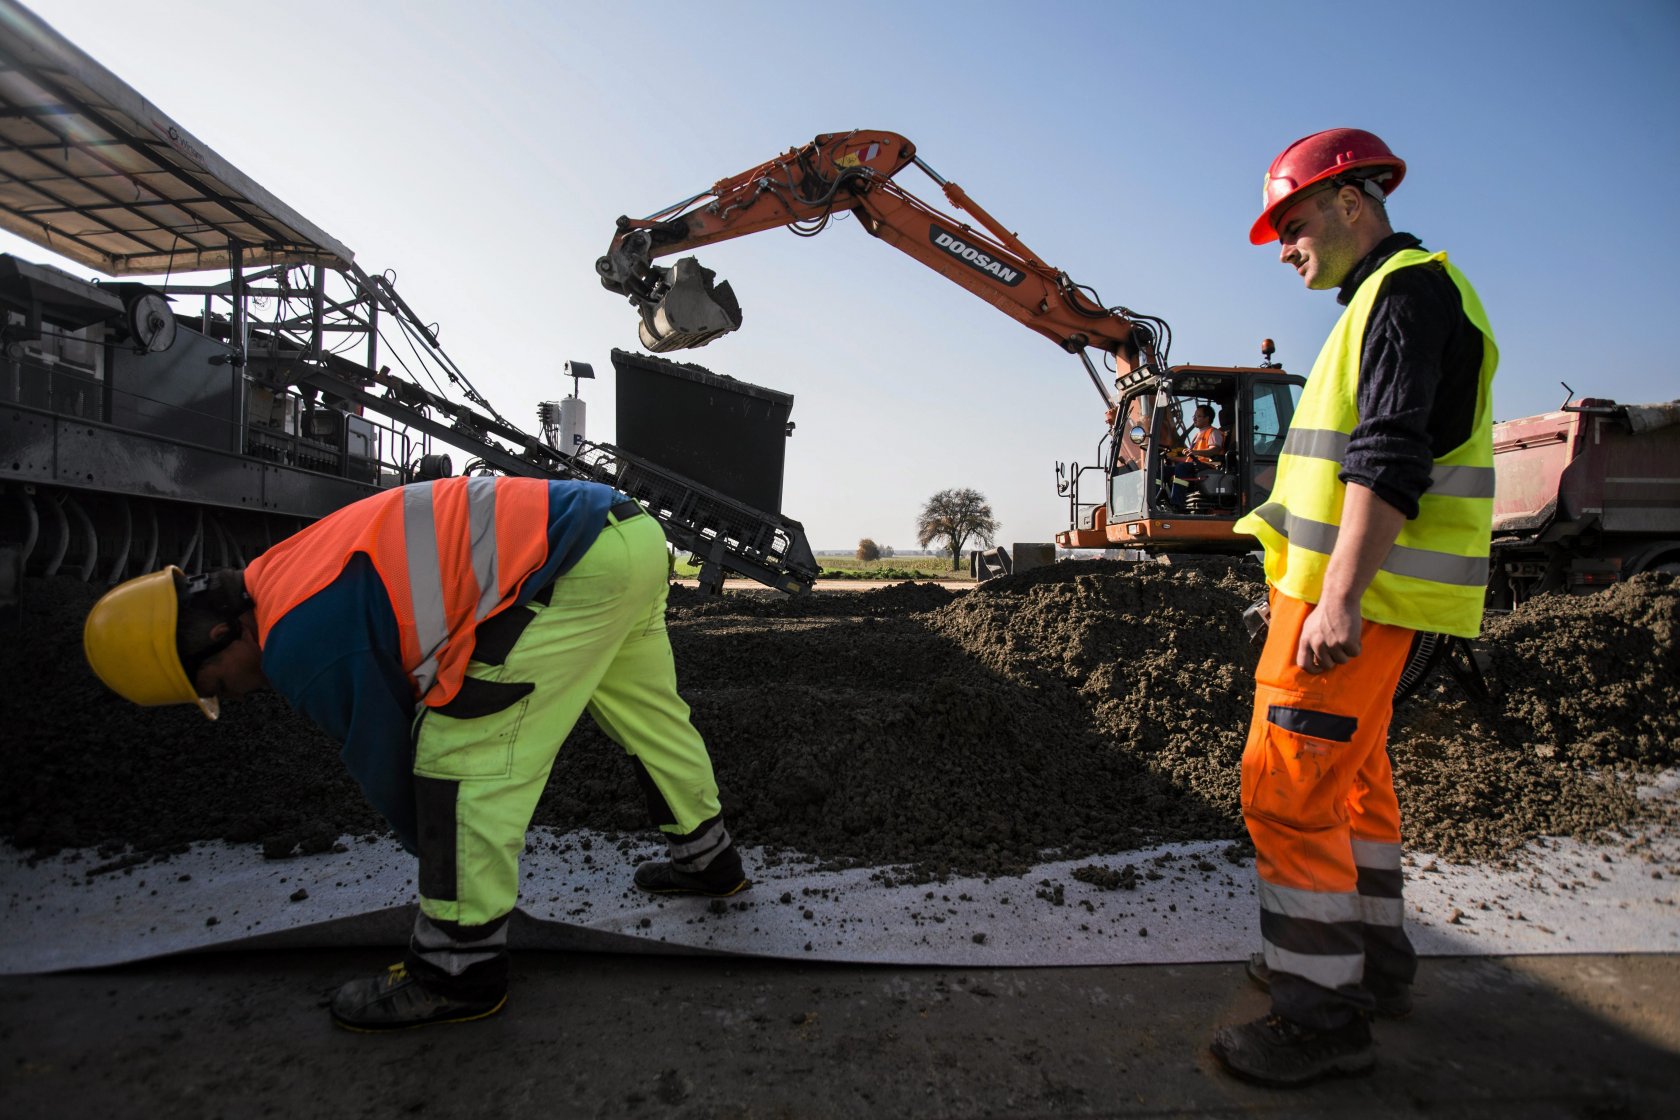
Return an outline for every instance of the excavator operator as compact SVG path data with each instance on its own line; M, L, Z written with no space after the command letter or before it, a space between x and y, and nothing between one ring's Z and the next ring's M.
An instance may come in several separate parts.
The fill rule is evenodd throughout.
M1214 411L1210 404L1197 404L1193 412L1192 425L1184 441L1172 440L1164 455L1170 462L1170 504L1179 511L1187 508L1190 491L1204 471L1221 469L1224 461L1225 432L1213 427Z
M1216 467L1222 464L1226 445L1225 432L1212 426L1215 414L1212 405L1202 403L1194 409L1192 425L1194 433L1191 437L1187 449L1187 456L1207 467Z
M583 711L628 752L671 857L638 866L633 882L651 893L727 896L748 886L739 854L724 826L710 758L679 694L666 626L667 552L662 528L636 501L596 483L464 476L394 488L344 507L262 553L245 568L189 578L173 567L121 583L94 606L83 629L86 659L108 687L138 705L196 703L214 720L221 700L270 686L342 744L342 759L419 865L419 910L404 961L376 977L346 983L331 1000L334 1023L351 1030L376 1031L485 1018L505 1006L508 980L507 919L516 901L526 831L561 744Z
M1280 261L1298 272L1310 290L1334 291L1345 309L1316 360L1286 436L1270 499L1236 524L1263 544L1271 610L1241 774L1241 808L1256 849L1263 951L1249 960L1249 975L1272 994L1272 1014L1216 1033L1211 1049L1231 1072L1280 1087L1369 1069L1375 1062L1368 1016L1401 1017L1409 1012L1417 958L1403 927L1400 814L1385 746L1394 690L1417 630L1472 637L1479 633L1488 566L1493 496L1491 390L1498 350L1477 293L1444 253L1425 250L1414 235L1393 232L1384 206L1407 167L1375 134L1339 127L1297 140L1274 159L1266 175L1262 211L1249 232L1252 244L1280 241Z

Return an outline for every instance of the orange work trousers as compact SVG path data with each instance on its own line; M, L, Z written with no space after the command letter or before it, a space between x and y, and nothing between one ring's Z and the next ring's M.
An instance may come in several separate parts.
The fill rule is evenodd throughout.
M1365 621L1359 656L1321 673L1307 673L1294 662L1302 628L1314 606L1272 590L1270 628L1257 670L1254 707L1242 764L1240 805L1256 850L1264 955L1272 974L1273 1011L1307 1027L1334 1028L1374 1006L1373 994L1411 983L1417 958L1403 929L1400 817L1386 745L1394 692L1415 635L1411 629Z

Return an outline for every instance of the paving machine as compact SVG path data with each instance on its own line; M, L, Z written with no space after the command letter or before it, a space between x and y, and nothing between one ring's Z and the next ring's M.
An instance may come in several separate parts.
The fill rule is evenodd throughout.
M24 577L69 573L113 583L171 562L190 572L243 563L311 520L384 487L451 474L460 453L462 470L603 481L644 502L674 545L700 557L702 585L715 591L730 571L793 594L809 589L819 570L799 523L674 469L654 455L587 441L564 421L580 410L548 401L537 410L544 434L527 433L497 412L438 343L438 330L398 295L392 274L365 272L347 247L282 203L15 0L0 0L0 227L111 279L93 284L54 266L0 254L0 608L17 602Z

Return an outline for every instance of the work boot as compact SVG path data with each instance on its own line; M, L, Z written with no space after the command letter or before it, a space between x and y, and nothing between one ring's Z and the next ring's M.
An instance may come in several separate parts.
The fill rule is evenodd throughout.
M1366 987L1375 1000L1375 1015L1390 1019L1403 1019L1413 1012L1413 1003L1410 985L1396 982L1387 985L1367 983ZM1263 953L1256 952L1249 956L1246 968L1249 978L1262 990L1269 991L1271 984L1271 970L1265 961Z
M379 1032L404 1029L438 1023L465 1022L489 1017L502 1010L506 1002L506 990L487 989L484 995L472 998L459 998L430 989L409 972L405 964L391 965L381 976L348 982L337 990L332 1000L331 1013L335 1025L357 1032Z
M1326 1077L1359 1075L1371 1071L1376 1061L1368 1022L1364 1016L1356 1016L1345 1026L1323 1030L1307 1028L1275 1014L1238 1026L1222 1028L1215 1035L1210 1048L1230 1072L1241 1078L1274 1087L1297 1087Z
M657 894L698 895L717 898L732 896L749 886L738 851L731 845L716 855L703 871L684 870L669 860L649 861L638 866L634 875L634 883L639 889Z

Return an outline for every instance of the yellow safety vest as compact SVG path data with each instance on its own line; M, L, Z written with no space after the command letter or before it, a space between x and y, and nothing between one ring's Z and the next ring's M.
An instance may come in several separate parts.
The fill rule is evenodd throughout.
M1360 285L1315 361L1286 436L1270 500L1239 520L1234 528L1257 537L1264 547L1267 581L1285 594L1316 604L1340 524L1346 485L1337 479L1349 438L1359 419L1357 393L1366 323L1386 275L1398 269L1439 260L1460 293L1465 314L1484 338L1474 423L1468 440L1434 460L1431 485L1420 498L1418 516L1408 521L1359 605L1365 620L1471 638L1479 634L1488 573L1494 482L1492 463L1491 389L1498 353L1486 315L1473 287L1443 254L1408 248L1394 254Z

